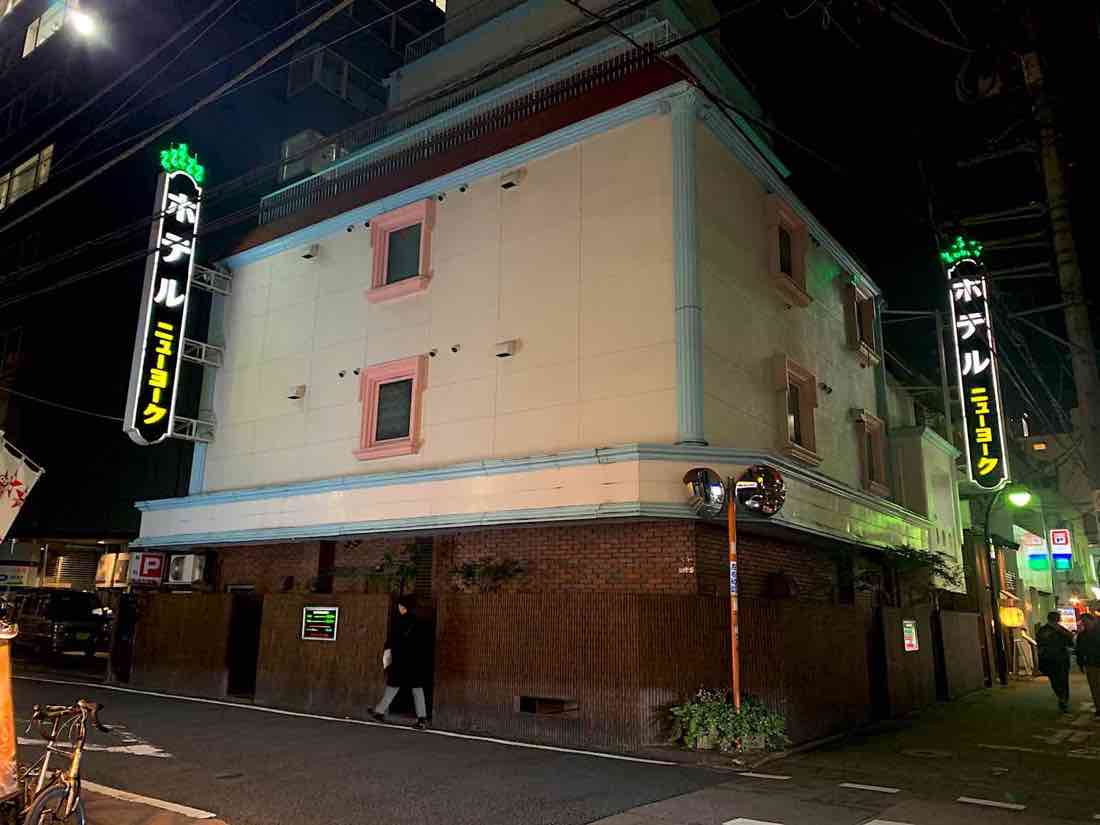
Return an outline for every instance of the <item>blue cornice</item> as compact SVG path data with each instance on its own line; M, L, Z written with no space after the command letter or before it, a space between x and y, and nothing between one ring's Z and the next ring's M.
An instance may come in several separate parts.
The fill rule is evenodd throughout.
M206 493L184 497L140 502L136 506L144 512L210 506L235 502L294 497L336 491L421 483L537 471L562 467L617 463L627 461L668 461L741 466L758 463L771 464L790 479L795 479L823 491L923 527L931 525L927 519L892 502L846 485L822 473L770 452L705 446L642 444L630 444L616 447L582 450L517 459L492 459L433 469L348 476L264 487ZM471 516L444 516L440 518L482 518L483 514Z
M130 543L131 548L232 544L302 540L379 533L411 532L469 527L629 518L694 519L696 515L687 504L649 503L638 502L523 509L377 520L361 522L342 522L291 527L248 529L140 538Z

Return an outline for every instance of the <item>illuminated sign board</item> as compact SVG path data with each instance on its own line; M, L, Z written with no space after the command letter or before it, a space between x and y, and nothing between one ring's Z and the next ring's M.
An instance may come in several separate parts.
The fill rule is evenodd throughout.
M164 576L165 564L165 556L161 553L142 552L134 555L129 570L131 583L140 584L161 585Z
M159 180L142 296L123 429L135 443L144 446L159 443L172 435L198 226L204 169L188 152L186 143L161 153L162 172Z
M1060 607L1058 610L1060 617L1060 622L1061 626L1070 631L1076 633L1078 624L1077 619L1077 613L1074 607Z
M963 429L969 479L984 490L995 491L1005 485L1009 478L996 350L988 299L988 288L984 268L980 261L982 245L959 236L950 248L940 253L947 268L949 302L954 336L958 382L963 413Z
M914 652L919 651L918 629L916 620L903 620L902 624L904 649L907 652Z
M339 607L312 607L308 606L303 608L301 636L302 640L336 641L337 636Z
M1073 557L1071 531L1067 528L1051 529L1049 533L1051 552L1054 564L1054 569L1058 571L1067 571L1072 569L1073 563Z

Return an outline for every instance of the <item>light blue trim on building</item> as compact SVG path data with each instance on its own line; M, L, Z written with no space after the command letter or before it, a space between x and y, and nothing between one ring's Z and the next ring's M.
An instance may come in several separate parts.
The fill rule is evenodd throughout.
M678 87L668 87L623 105L448 174L354 209L227 258L224 263L235 269L285 251L319 241L345 229L348 224L366 221L377 215L471 182L478 179L498 174L577 143L589 137L609 131L636 120L660 112L661 103Z
M689 90L673 98L671 104L673 242L674 250L674 287L677 370L677 406L678 444L706 445L704 422L703 350L703 327L701 289L698 276L696 227L697 223L697 157L696 150L699 101L697 92Z
M693 519L697 516L689 506L664 503L609 503L605 504L496 511L471 514L440 515L359 522L343 522L279 528L260 528L215 532L180 534L162 537L140 538L130 543L131 548L191 545L211 545L300 540L379 533L410 532L465 527L631 518Z
M207 443L197 442L194 444L188 490L190 497L202 492L204 480L207 449Z
M687 445L629 444L620 446L576 451L517 459L496 459L472 462L434 469L347 476L281 485L206 493L184 497L138 502L136 507L143 512L210 506L235 502L280 499L337 491L420 483L528 472L564 467L636 461L668 461L741 466L764 463L774 466L790 479L796 479L823 491L855 502L922 527L931 525L927 519L892 502L844 484L816 470L796 463L782 456L763 451ZM601 505L606 508L619 505Z

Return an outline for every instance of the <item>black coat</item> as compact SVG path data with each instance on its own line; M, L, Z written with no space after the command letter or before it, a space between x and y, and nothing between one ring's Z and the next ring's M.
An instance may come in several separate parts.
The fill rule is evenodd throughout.
M1043 625L1037 632L1036 638L1038 649L1038 665L1040 672L1046 675L1068 669L1070 664L1070 653L1074 644L1073 634L1063 627L1049 624Z
M1076 642L1076 648L1078 664L1084 666L1100 667L1100 623L1094 622L1090 628L1078 634Z
M410 612L403 616L399 614L394 617L385 645L391 652L392 662L386 672L386 684L392 687L426 687L430 677L431 641L426 631L425 625Z

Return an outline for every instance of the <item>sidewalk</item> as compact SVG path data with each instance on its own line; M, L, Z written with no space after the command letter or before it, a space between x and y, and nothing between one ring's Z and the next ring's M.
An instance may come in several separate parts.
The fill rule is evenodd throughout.
M1071 681L1071 714L1060 714L1046 678L1016 681L1007 686L983 690L952 703L939 703L910 718L887 722L819 749L773 762L716 786L635 809L599 821L599 825L857 825L978 825L982 823L1059 823L1100 819L1100 729L1083 675L1074 672Z

